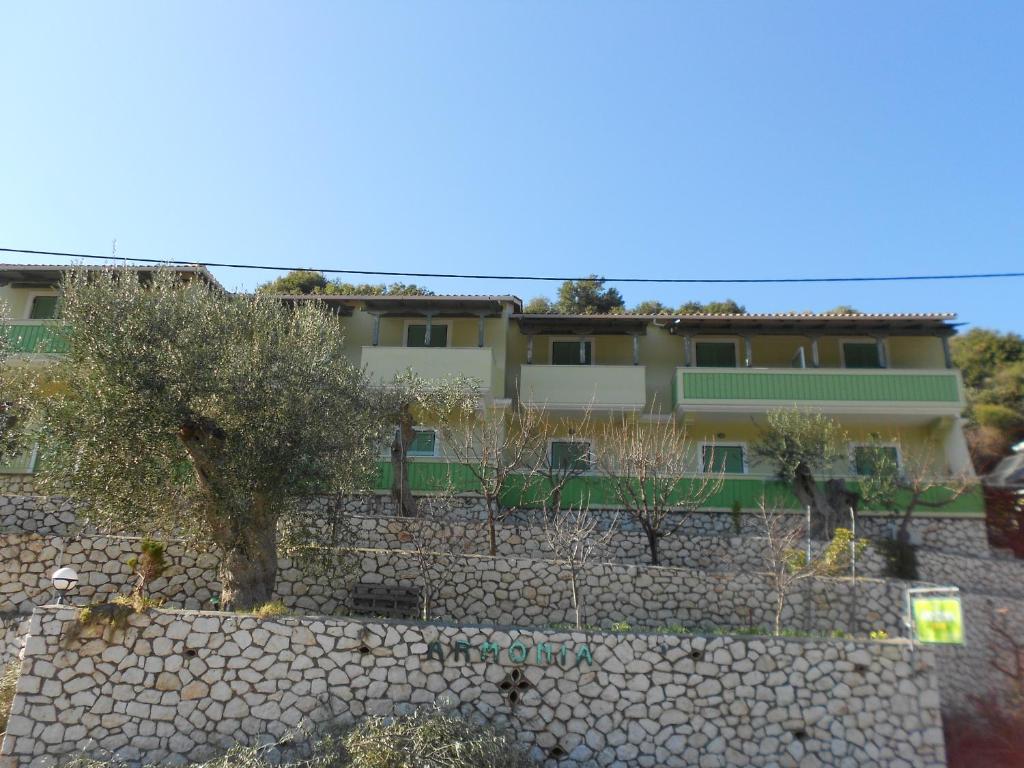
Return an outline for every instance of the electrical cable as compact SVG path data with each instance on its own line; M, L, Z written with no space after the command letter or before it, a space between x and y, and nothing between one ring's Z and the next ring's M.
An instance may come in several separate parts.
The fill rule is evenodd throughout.
M532 276L528 275L472 274L390 271L247 264L119 257L80 253L58 252L0 247L0 252L88 259L180 266L199 266L209 268L225 268L289 272L299 271L368 276L460 279L503 281L535 281L554 282L577 281L595 279L605 283L686 284L747 284L828 283L931 281L1016 278L1024 277L1024 272L963 273L918 275L815 277L739 278L680 278Z

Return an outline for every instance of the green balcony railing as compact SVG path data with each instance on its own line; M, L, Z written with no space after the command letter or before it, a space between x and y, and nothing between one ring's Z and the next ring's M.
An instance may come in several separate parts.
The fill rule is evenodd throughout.
M39 321L21 323L9 323L1 325L0 330L5 338L11 352L16 353L55 354L66 353L68 349L68 342L63 333L60 325Z
M954 371L879 370L868 372L857 370L787 369L773 370L755 369L705 370L690 368L678 368L673 383L673 399L676 406L693 401L799 402L804 401L919 403L939 403L953 405L961 403L960 376Z

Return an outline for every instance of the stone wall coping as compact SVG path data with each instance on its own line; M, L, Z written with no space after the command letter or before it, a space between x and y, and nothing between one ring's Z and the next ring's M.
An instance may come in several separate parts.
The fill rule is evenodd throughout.
M769 634L724 633L720 634L660 633L629 630L621 632L587 629L527 627L513 625L434 621L402 620L381 618L316 615L286 615L264 618L255 615L235 612L150 608L144 612L132 614L129 618L129 623L136 617L149 617L153 614L169 615L188 620L201 617L240 621L257 624L275 624L292 627L301 626L308 627L313 624L332 625L381 625L398 629L403 627L420 629L434 627L441 629L462 629L539 634L570 638L577 642L596 637L607 638L659 638L707 642L711 640L738 641L762 640L836 646L892 646L929 651L905 638L891 638L883 640L864 638L835 638L804 635L776 636ZM54 605L36 606L31 617L41 619L50 614L61 621L74 620L83 606Z

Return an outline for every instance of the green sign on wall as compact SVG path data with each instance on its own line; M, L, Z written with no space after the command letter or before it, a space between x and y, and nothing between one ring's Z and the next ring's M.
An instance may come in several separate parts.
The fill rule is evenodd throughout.
M908 595L913 639L918 642L932 644L964 644L964 629L962 608L958 588L922 588L908 590Z

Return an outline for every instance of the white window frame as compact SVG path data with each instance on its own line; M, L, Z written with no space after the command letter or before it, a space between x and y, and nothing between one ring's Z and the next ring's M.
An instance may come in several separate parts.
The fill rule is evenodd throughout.
M548 354L549 365L555 365L553 361L553 343L558 342L590 342L591 346L591 359L590 366L596 365L596 356L597 348L595 336L554 336L549 338L548 348L549 356ZM582 366L583 364L577 364Z
M412 453L407 451L408 458L436 458L441 455L440 448L440 443L441 439L440 430L434 427L413 427L413 432L430 432L434 433L433 452L429 454L423 453Z
M408 342L408 330L411 325L426 325L426 319L410 319L404 320L402 335L402 346L408 348L423 349L439 347L409 347ZM452 347L452 319L443 319L441 320L432 320L430 324L432 329L441 326L447 327L445 348Z
M60 297L60 292L56 290L51 291L35 291L28 294L24 315L24 320L31 320L31 314L34 300L39 297Z
M712 472L706 472L704 468L704 451L705 447L711 447L715 448L724 447L740 447L743 452L743 475L749 474L749 454L748 443L744 441L729 441L725 442L709 441L701 441L698 445L698 472L701 474L715 474ZM721 474L734 475L736 473L728 473L724 472Z
M839 337L840 364L842 368L846 370L845 345L848 343L863 344L877 344L877 340L872 337ZM891 359L889 354L888 339L882 339L884 362L888 368ZM855 368L849 370L884 370L881 368L877 369Z
M554 443L585 443L589 445L589 468L578 474L581 475L591 475L597 472L596 449L595 450L596 442L593 438L561 437L551 437L547 439L546 454L546 460L549 465L553 465L552 458L552 448Z
M852 478L859 478L867 476L858 474L856 466L856 448L896 448L897 473L902 477L904 470L903 456L900 441L895 440L871 441L859 441L849 443L849 467Z
M734 347L736 365L731 368L742 368L743 358L740 353L740 339L730 336L700 336L694 335L691 342L693 358L691 367L698 368L698 361L697 346L703 342L721 343L728 342L732 343Z
M417 459L422 458L426 459L433 458L437 458L443 455L441 449L441 434L439 429L435 427L423 427L417 426L412 429L417 432L422 431L432 431L435 433L434 450L433 454L418 454L407 453L407 457L411 459ZM399 429L398 425L393 425L391 439L384 440L381 449L381 457L390 456L391 447L395 435Z

